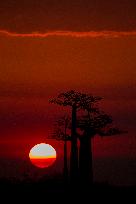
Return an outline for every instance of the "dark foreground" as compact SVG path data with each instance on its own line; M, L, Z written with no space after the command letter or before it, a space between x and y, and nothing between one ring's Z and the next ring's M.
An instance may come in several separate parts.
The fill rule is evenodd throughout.
M47 201L51 203L86 203L95 203L99 202L104 203L102 202L109 203L115 203L127 201L130 203L135 203L136 201L136 186L127 187L123 187L111 186L107 184L96 184L96 183L91 186L92 185L78 184L79 185L66 184L61 180L54 179L50 180L34 182L26 181L18 182L20 181L8 181L2 180L0 182L0 194L1 200L4 200L0 203L7 203L7 201L11 203L13 202L16 203L47 203Z

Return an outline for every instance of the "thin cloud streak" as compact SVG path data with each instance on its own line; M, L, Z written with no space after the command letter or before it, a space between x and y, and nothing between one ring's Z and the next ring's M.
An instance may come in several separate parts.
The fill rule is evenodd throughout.
M49 31L45 33L34 32L32 33L20 33L10 32L5 30L1 30L0 32L0 36L18 37L24 38L27 37L40 38L44 38L52 36L72 37L79 38L87 38L85 37L92 38L114 38L127 37L131 36L132 37L136 37L136 31L127 32L120 31L122 32L114 31L101 31L97 32L95 31L83 32L65 31Z

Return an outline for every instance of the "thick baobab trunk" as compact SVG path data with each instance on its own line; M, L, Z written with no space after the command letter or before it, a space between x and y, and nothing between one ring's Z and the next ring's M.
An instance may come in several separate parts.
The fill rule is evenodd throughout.
M79 168L80 182L83 184L92 184L93 182L93 172L92 157L92 153L91 140L89 135L85 135L80 139L80 143L79 160Z
M71 136L71 148L70 163L70 173L71 181L72 183L76 183L78 178L78 153L77 142L76 127L76 111L77 111L75 106L73 106L72 109L72 121Z

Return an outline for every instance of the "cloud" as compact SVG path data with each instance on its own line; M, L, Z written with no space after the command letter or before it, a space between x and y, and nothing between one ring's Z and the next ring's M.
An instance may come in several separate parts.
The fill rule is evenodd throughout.
M130 37L136 37L136 31L118 31L92 31L84 32L66 31L50 31L43 33L38 32L26 33L20 33L10 32L5 30L1 30L0 32L0 36L18 37L24 38L28 37L33 38L44 38L52 36L72 37L79 38L87 38L85 37L92 38L116 38L132 36Z

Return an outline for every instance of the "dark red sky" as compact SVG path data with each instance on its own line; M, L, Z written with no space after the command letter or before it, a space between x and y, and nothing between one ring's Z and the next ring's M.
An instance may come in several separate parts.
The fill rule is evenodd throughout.
M129 184L136 183L136 177L133 176L136 169L135 163L136 155L135 127L136 117L136 31L136 22L135 1L94 1L85 0L73 1L7 1L0 2L0 132L1 158L20 158L20 163L22 158L26 158L29 150L34 143L42 142L51 134L53 121L61 109L48 103L49 98L55 96L60 92L71 89L97 94L104 97L102 104L105 111L112 115L115 122L118 126L128 131L128 134L117 137L107 138L102 139L98 138L94 141L95 175L97 179L111 181L116 183ZM6 176L17 175L19 170L9 169L15 165L9 165L9 159L6 159L1 165L1 176ZM53 144L62 156L62 146L55 142ZM110 171L114 172L113 177L111 176ZM103 175L99 174L103 168ZM111 161L114 161L111 167ZM98 160L101 161L99 166Z
M136 30L136 14L135 10L136 4L135 0L82 0L71 0L67 1L63 0L29 0L18 1L14 0L6 0L0 2L0 21L1 29L20 32L29 32L38 31L43 32L51 30L69 30L73 31L102 30L114 30L118 31L125 30Z

